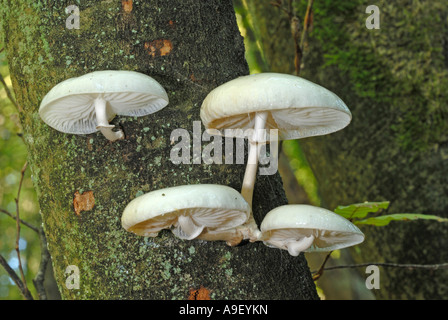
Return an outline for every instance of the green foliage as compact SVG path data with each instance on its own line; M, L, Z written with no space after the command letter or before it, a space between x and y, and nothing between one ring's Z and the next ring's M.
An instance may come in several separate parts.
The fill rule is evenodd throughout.
M377 212L382 209L387 209L389 205L389 201L383 202L369 202L347 205L349 206L339 206L333 211L340 215L349 220L365 218L369 213L373 213Z
M369 218L357 221L356 224L361 225L359 224L364 224L378 226L384 226L388 224L392 221L409 221L422 219L427 220L434 220L440 222L448 222L448 219L433 215L429 215L412 213L404 213L400 214L393 214Z
M380 215L367 217L369 214L376 213L381 213L389 207L389 201L385 201L383 202L369 202L353 204L346 206L339 206L333 211L336 213L351 221L356 225L361 225L384 226L393 221L410 221L422 219L427 220L434 220L440 222L448 222L448 219L433 215L420 214L416 213L404 213Z

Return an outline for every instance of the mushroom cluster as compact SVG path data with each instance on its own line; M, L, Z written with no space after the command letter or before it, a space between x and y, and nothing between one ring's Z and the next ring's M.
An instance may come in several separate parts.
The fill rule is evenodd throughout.
M223 84L210 92L202 103L200 117L207 130L212 129L226 137L239 137L242 131L249 131L248 137L249 153L241 193L227 186L205 185L179 186L150 192L131 201L123 212L122 225L127 230L143 236L156 236L161 229L169 229L178 237L182 239L224 240L231 246L237 245L244 239L254 242L261 241L268 246L284 249L295 256L304 251L313 251L332 250L358 244L364 240L364 234L347 219L325 209L307 205L285 205L270 211L265 217L259 229L252 212L253 194L261 148L273 137L285 140L302 138L327 134L340 130L351 122L351 112L338 96L324 88L304 79L291 75L272 73L264 73L240 77Z
M201 119L207 129L219 130L222 135L230 137L239 130L253 129L253 134L248 137L249 151L245 174L242 185L241 193L252 208L252 201L258 165L259 154L262 145L268 143L272 129L276 130L278 139L282 140L297 139L328 134L343 129L351 122L351 113L343 101L335 94L323 87L302 78L293 75L274 73L261 73L236 78L216 88L209 93L203 102L201 109ZM242 239L248 239L253 242L266 239L266 234L259 230L251 210L250 217L246 223L238 228ZM311 215L317 219L317 215Z
M200 117L206 129L211 129L226 137L238 137L244 131L247 135L249 149L245 173L240 192L228 186L210 184L182 185L149 192L130 201L123 212L121 222L124 229L139 236L156 237L162 229L168 229L177 237L184 240L200 239L210 241L221 240L232 246L238 245L242 240L261 241L268 246L287 250L291 255L296 256L301 252L339 249L357 244L364 240L364 234L348 220L328 210L308 205L284 205L267 212L259 229L253 215L252 201L261 149L270 141L296 139L333 133L346 127L351 122L351 113L343 101L336 95L325 88L297 76L275 73L261 73L237 78L218 86L207 95L201 106ZM147 75L132 71L119 71L110 70L93 72L61 82L51 89L43 99L38 112L44 122L55 129L66 133L79 134L88 134L99 131L110 141L125 139L122 129L114 130L115 126L109 123L116 115L133 116L144 116L158 111L169 104L168 94L157 81Z

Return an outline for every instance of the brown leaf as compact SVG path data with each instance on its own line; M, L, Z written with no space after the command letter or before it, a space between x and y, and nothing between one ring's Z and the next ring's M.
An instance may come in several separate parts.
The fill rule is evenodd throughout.
M80 215L82 211L89 211L93 209L95 202L93 191L87 191L81 194L77 191L76 191L74 195L74 199L73 202L74 208L76 215Z

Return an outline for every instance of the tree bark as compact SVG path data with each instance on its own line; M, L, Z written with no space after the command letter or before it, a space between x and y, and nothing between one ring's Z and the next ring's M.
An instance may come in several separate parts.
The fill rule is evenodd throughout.
M38 2L1 0L0 13L13 83L29 155L29 163L38 195L41 214L58 285L63 299L187 299L194 290L204 287L206 297L214 299L317 299L316 290L303 254L295 259L284 252L268 248L261 243L245 243L236 247L229 247L223 242L181 241L165 230L155 238L139 237L124 231L120 220L123 209L134 198L149 191L177 185L205 183L224 184L240 190L244 170L244 165L195 164L175 165L170 160L170 133L177 128L187 129L192 137L193 121L200 121L199 113L201 102L209 91L220 84L249 72L244 55L244 44L238 29L231 1L196 1L192 0L148 1L80 1L80 29L68 29L65 24L69 14L64 11L71 2L59 1ZM38 107L45 94L60 81L97 70L133 70L147 74L159 81L169 94L170 104L158 113L140 118L117 117L111 122L123 128L126 139L110 143L100 133L83 136L63 134L47 126L38 116ZM254 197L254 214L258 224L269 210L287 201L278 175L262 176L257 180ZM67 289L65 269L71 265L79 267L80 289ZM84 198L95 204L76 213L75 208Z
M448 54L446 37L448 30L446 6L443 1L416 1L410 5L408 1L376 1L380 14L380 29L367 29L366 20L371 14L366 12L367 5L361 1L314 1L312 28L305 51L301 76L330 89L344 100L353 114L353 120L347 128L332 135L301 140L301 144L318 180L324 206L334 210L335 206L367 201L391 201L388 213L423 213L448 217L448 155L447 122ZM426 221L394 222L384 227L363 227L367 238L354 258L359 262L386 262L427 264L442 263L448 260L447 242L448 236L446 224ZM448 270L412 270L400 268L381 269L381 288L372 292L380 299L439 299L448 297ZM247 0L257 26L261 30L264 54L272 71L293 73L294 49L288 22L280 10L274 10L270 4ZM297 13L301 18L307 5L302 1Z

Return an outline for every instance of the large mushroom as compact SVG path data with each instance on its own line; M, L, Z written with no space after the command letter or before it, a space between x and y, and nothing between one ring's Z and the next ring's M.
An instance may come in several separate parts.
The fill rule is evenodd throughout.
M133 116L144 116L155 112L165 107L169 101L167 93L159 83L151 77L135 71L124 71L109 70L105 71L96 71L78 77L65 80L56 85L46 94L41 103L39 113L44 122L53 128L64 133L79 134L90 134L99 130L107 139L113 141L124 138L123 130L113 131L114 125L108 124L116 115Z
M260 240L270 247L274 247L286 250L293 256L297 256L302 252L314 252L329 251L340 249L358 244L364 241L364 234L353 223L341 216L333 212L326 209L309 205L293 204L278 207L270 211L264 218L260 227L262 235Z
M337 131L347 126L351 120L351 113L342 100L335 94L323 87L302 78L293 75L273 73L260 73L237 78L221 85L210 92L202 103L200 116L206 129L217 129L225 136L231 136L239 130L253 129L253 135L249 137L249 153L241 193L248 203L252 206L253 191L256 177L260 148L263 143L267 143L271 139L269 129L276 129L280 140L296 139L327 134ZM260 232L251 211L250 219L240 230L243 238L256 242L260 236Z
M122 215L122 225L125 230L141 236L154 237L163 229L170 229L178 238L189 240L197 238L207 240L223 240L232 242L235 235L234 229L245 222L249 218L250 207L238 191L230 187L213 184L198 184L196 185L185 185L166 188L149 192L132 200L126 207Z

